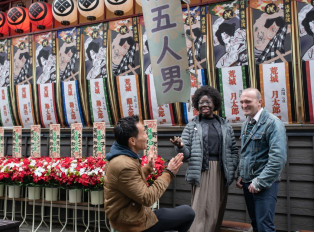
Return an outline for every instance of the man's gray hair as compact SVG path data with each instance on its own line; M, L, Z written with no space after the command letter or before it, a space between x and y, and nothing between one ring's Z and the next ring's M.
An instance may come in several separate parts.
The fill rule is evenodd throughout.
M254 91L256 96L256 99L259 100L262 98L261 94L259 90L255 88L246 88L248 89L244 89L242 93L252 91Z

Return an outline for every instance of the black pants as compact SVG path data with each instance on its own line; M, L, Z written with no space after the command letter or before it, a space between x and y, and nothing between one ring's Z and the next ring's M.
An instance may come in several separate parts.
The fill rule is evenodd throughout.
M158 219L158 221L155 225L148 229L143 232L161 232L170 230L174 230L180 232L187 232L192 224L195 216L195 212L194 211L191 207L186 205L182 205L174 208L165 208L159 209L154 211Z

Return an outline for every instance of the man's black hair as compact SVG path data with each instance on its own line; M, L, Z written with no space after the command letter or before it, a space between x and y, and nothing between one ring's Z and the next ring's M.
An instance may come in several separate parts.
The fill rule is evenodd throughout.
M139 133L137 126L136 126L139 121L139 117L136 115L133 116L125 117L118 120L118 121L114 128L114 132L115 140L116 140L118 144L126 146L128 146L128 141L130 137L137 137L138 133Z
M44 49L42 49L39 53L37 57L38 62L41 68L42 67L43 67L41 60L41 56L42 57L46 60L48 60L49 56L49 51Z
M193 106L196 110L199 110L199 101L202 97L206 95L207 96L211 99L214 105L215 106L214 111L219 110L221 107L222 98L220 92L216 89L214 87L208 86L207 85L201 87L195 91L194 95L192 100Z
M133 38L134 37L129 37L125 38L122 38L119 43L120 47L121 46L126 42L130 45L130 49L135 43L135 42Z
M219 27L215 34L218 39L219 43L224 46L225 44L222 38L221 34L224 32L230 36L234 36L235 30L235 23L231 24L226 23L222 23Z
M0 64L3 65L4 65L5 59L5 57L4 56L0 56Z
M314 10L312 10L306 14L306 16L302 22L302 24L304 27L304 28L308 35L313 36L314 34L310 27L310 22L314 21Z
M280 28L284 27L285 26L285 22L283 17L280 16L275 18L269 19L267 19L264 26L266 27L264 28L268 28L275 22L276 25Z
M72 46L70 47L66 47L65 52L65 54L69 54L67 53L70 51L70 49L73 55L76 51L76 46Z
M197 37L197 38L201 36L201 32L200 28L193 28L192 31L195 37ZM190 35L190 29L187 29L186 32L187 35Z
M87 55L89 60L92 61L92 59L90 53L91 51L95 51L93 52L97 53L99 52L99 48L100 48L99 44L95 42L90 42L87 49L86 50Z
M25 59L29 60L30 58L30 56L28 52L23 52L25 53L21 53L19 56L20 61L23 57L25 57Z

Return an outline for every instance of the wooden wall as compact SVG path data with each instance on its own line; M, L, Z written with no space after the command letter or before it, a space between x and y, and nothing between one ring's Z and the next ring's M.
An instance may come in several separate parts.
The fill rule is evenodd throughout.
M310 130L297 129L287 129L288 141L288 158L285 169L282 174L282 182L280 183L275 220L278 231L314 230L314 127ZM172 182L168 189L162 197L160 201L161 207L170 207L182 204L190 204L190 185L187 184L184 177L187 164L184 164L180 170L175 181ZM243 195L241 190L235 188L235 182L230 186L226 213L225 214L225 220L230 220L244 222L249 222L249 217L247 213ZM158 142L159 146L158 151L160 155L166 159L169 159L175 155L174 149L169 141L170 137L181 134L182 129L178 127L158 132ZM65 129L61 133L61 152L62 156L66 156L70 154L70 130ZM91 155L92 151L92 135L91 131L83 130L83 154ZM30 135L27 133L23 133L23 148L22 152L24 156L29 156L30 152ZM48 155L48 141L49 133L44 131L41 136L42 142L42 156ZM5 153L9 155L12 153L12 141L9 129L5 134ZM107 133L107 145L106 149L108 153L113 140L112 128ZM240 145L238 138L239 134L239 128L235 128L235 132L238 145Z

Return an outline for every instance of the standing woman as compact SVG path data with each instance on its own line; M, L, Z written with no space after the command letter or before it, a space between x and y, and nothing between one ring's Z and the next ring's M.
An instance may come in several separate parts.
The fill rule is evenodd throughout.
M214 111L219 110L221 106L221 96L217 89L209 86L203 86L196 91L193 98L193 107L199 111L199 116L194 117L186 126L183 131L182 138L176 137L169 140L175 145L177 152L184 153L184 160L188 160L188 168L186 174L186 181L192 185L192 207L195 212L195 220L189 232L211 232L218 231L222 222L227 200L228 190L228 186L232 183L238 163L238 150L232 127L222 118L214 114Z

